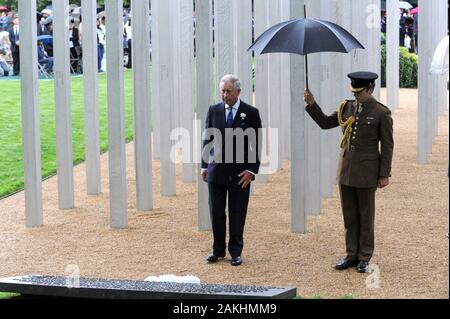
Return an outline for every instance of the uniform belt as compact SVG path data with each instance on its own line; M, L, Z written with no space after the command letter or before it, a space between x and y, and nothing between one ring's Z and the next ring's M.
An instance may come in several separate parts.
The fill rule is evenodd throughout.
M349 150L352 151L357 151L374 152L378 152L378 148L362 147L358 147L354 145L350 145L350 146Z

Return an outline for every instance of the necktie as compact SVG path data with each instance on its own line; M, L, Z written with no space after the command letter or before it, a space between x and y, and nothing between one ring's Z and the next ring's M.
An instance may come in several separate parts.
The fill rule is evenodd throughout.
M356 108L355 113L357 116L362 110L362 104L358 103Z
M227 108L228 112L226 123L228 128L231 128L233 123L233 114L232 107L229 107Z

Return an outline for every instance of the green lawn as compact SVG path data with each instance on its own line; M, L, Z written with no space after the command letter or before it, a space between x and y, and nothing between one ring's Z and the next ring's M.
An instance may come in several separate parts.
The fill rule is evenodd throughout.
M0 299L9 299L20 296L19 294L11 293L6 293L0 292Z
M23 188L23 167L22 134L20 97L20 82L16 80L0 81L1 102L0 107L0 198ZM54 93L54 81L39 81L40 115L42 178L52 175L56 172L56 145ZM71 86L72 90L72 115L73 157L74 163L79 163L85 159L84 129L83 77L73 77ZM108 145L106 95L106 74L102 72L99 76L100 135L101 143L101 150L105 151ZM128 70L125 74L125 104L126 138L128 142L133 136L132 84L132 72Z

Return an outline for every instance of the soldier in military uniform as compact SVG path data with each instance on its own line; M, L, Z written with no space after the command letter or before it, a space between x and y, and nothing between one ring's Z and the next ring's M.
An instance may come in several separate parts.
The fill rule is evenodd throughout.
M341 126L343 133L338 171L338 178L346 235L346 258L336 263L335 269L341 270L356 266L357 271L363 273L367 271L374 249L374 235L375 193L377 188L383 188L389 184L394 143L393 138L393 123L390 110L385 106L377 101L372 95L378 75L371 72L355 72L347 75L351 80L351 89L356 99L343 101L338 110L329 116L324 114L309 90L305 89L304 98L307 105L306 110L315 122L323 129L329 129Z

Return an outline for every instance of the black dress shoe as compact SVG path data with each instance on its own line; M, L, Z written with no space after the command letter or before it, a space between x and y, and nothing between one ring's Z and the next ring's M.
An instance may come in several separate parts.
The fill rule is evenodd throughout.
M355 267L358 265L358 261L356 260L343 259L343 260L338 261L335 266L335 269L340 270L348 269L350 267Z
M360 261L357 266L357 272L362 273L368 272L367 271L369 267L369 262L365 261Z
M223 256L221 256L214 254L209 255L206 259L209 263L214 263L218 261L220 257L221 258L225 257Z
M239 255L238 257L232 258L231 263L232 266L238 266L242 264L242 259Z

